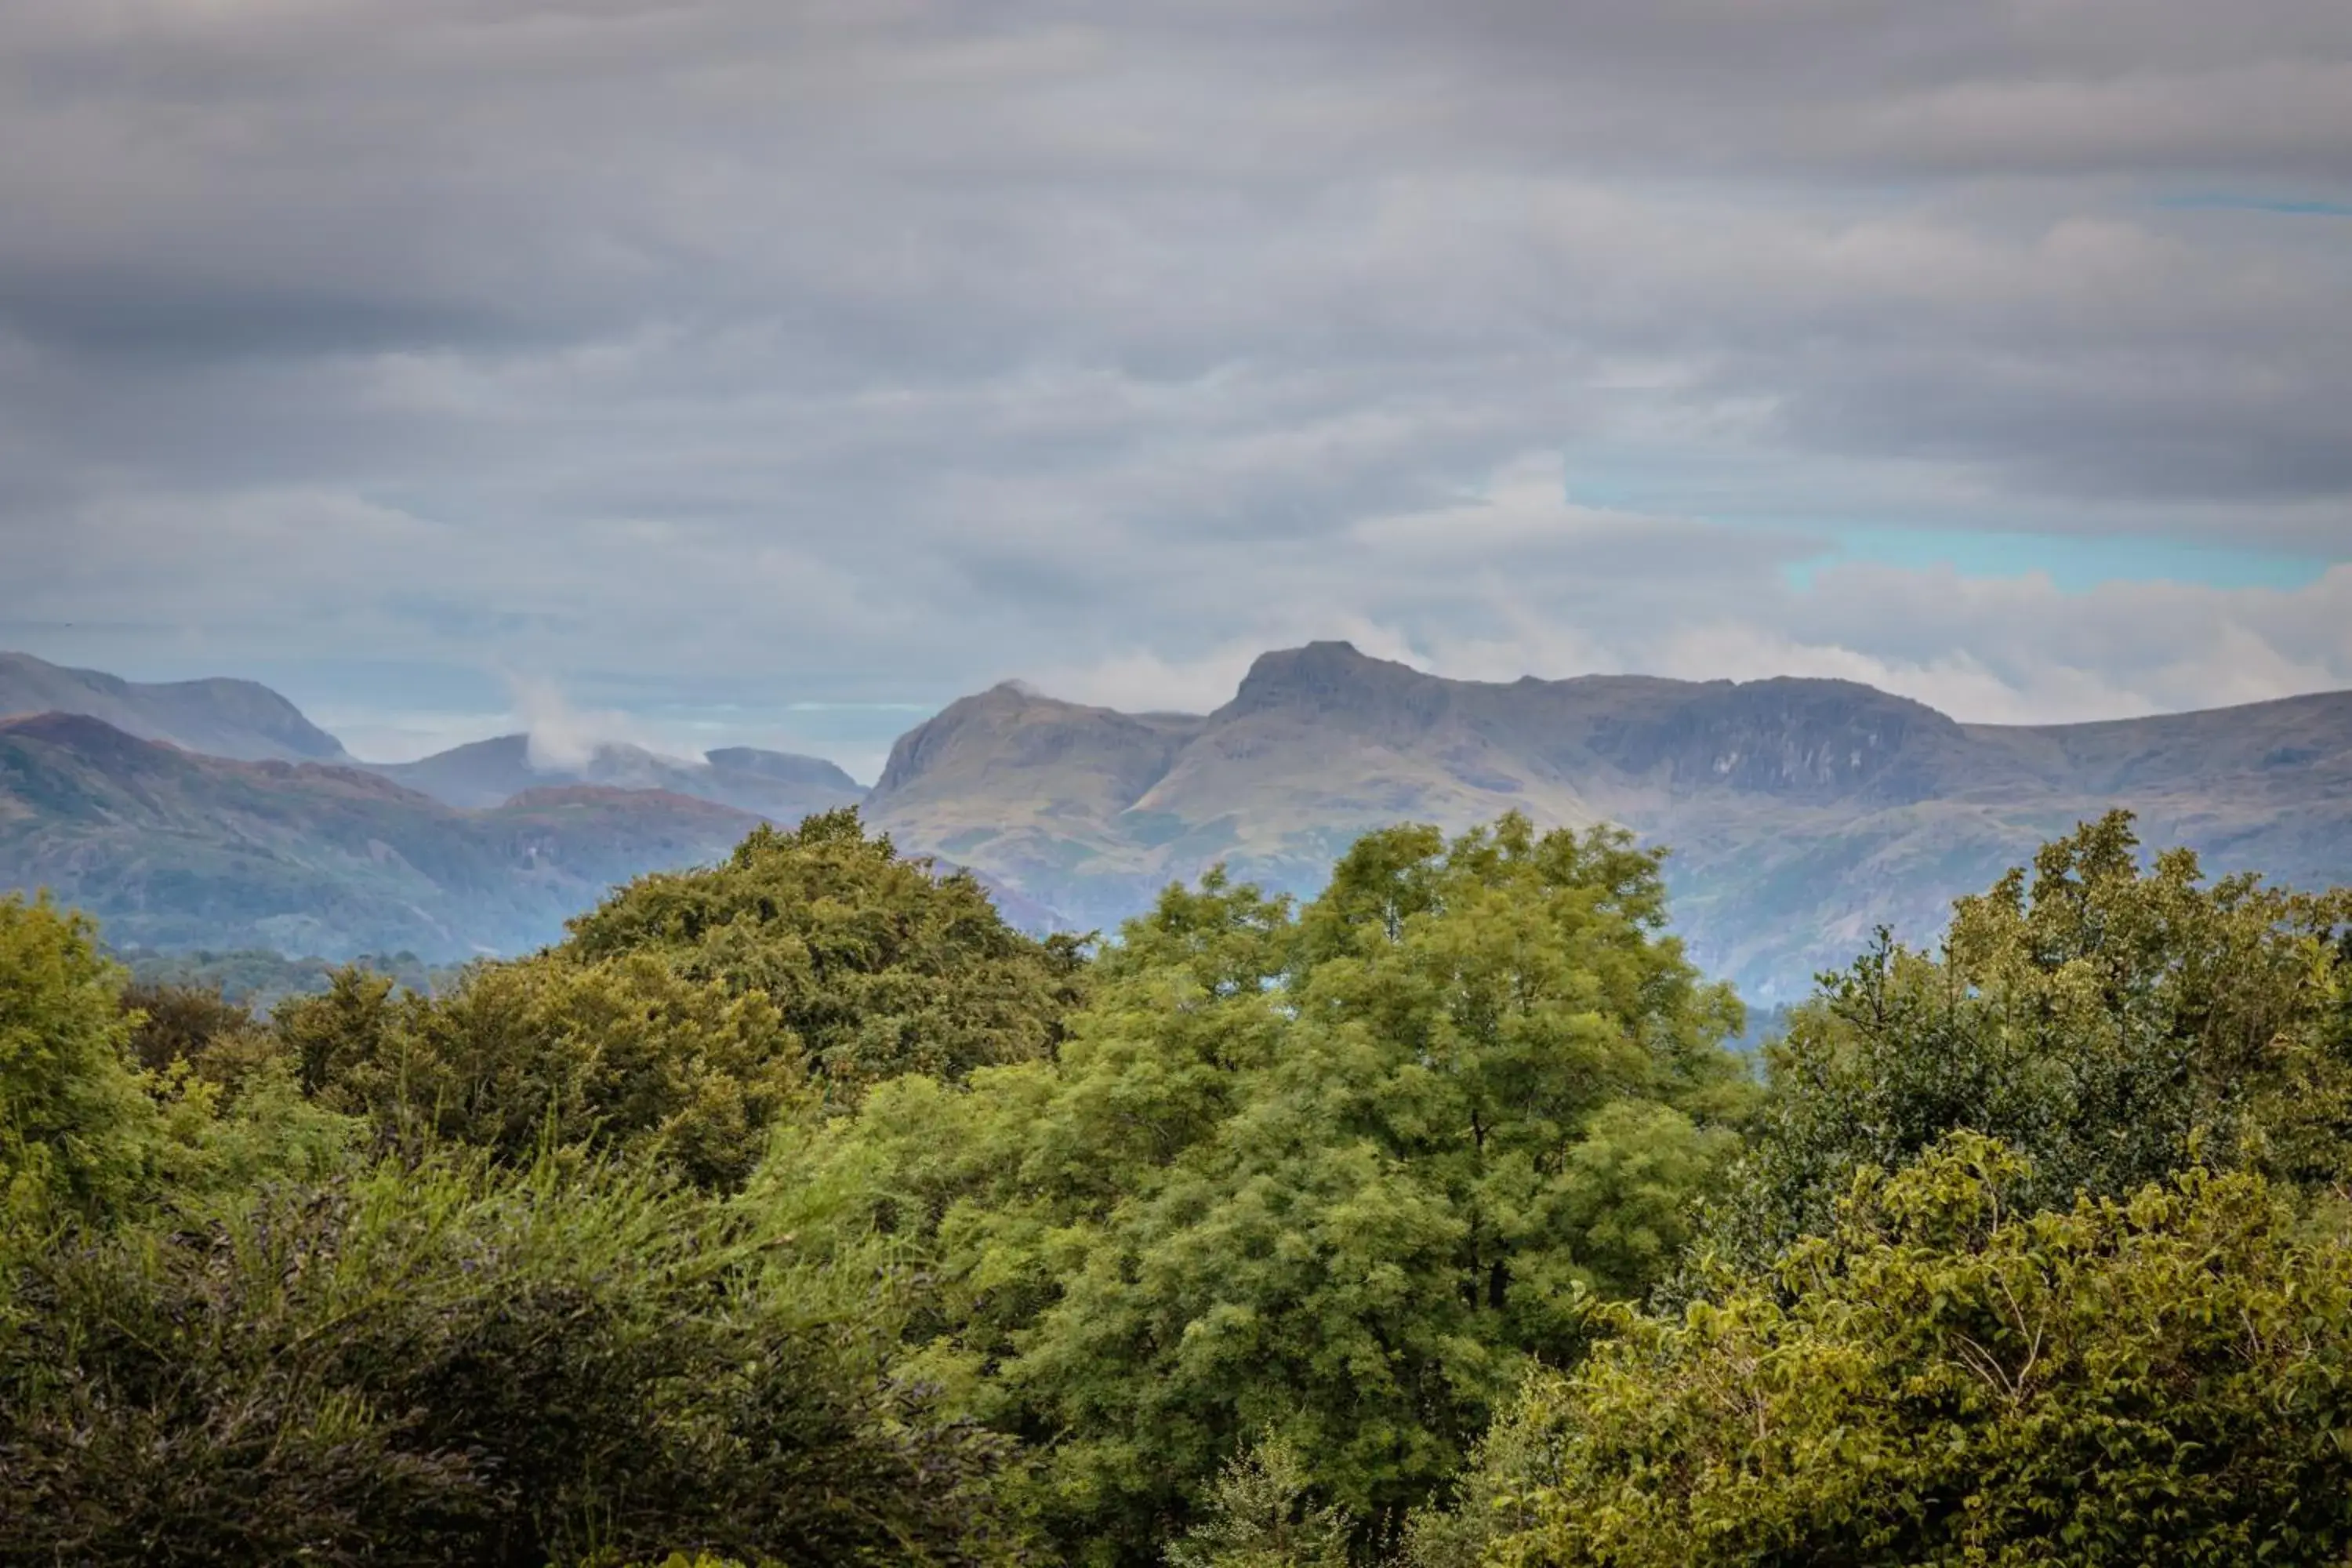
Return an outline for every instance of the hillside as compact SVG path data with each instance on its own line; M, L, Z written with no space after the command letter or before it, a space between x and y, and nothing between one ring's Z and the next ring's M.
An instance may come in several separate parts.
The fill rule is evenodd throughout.
M1544 823L1617 822L1671 847L1676 921L1699 962L1762 1000L1791 995L1821 967L1843 962L1882 922L1916 937L1938 928L1950 897L1983 886L2052 835L2117 804L2140 812L2150 841L2190 843L2219 870L2256 867L2293 882L2352 881L2352 692L2208 712L2054 728L1965 726L1925 705L1849 682L1803 679L1688 682L1630 676L1488 683L1447 680L1324 642L1261 657L1229 703L1207 716L1133 715L1066 703L1008 684L959 701L900 741L866 810L905 844L966 862L1076 925L1107 925L1140 906L1157 887L1223 858L1236 872L1292 891L1311 891L1334 854L1363 828L1410 818L1459 828L1516 806Z
M25 654L0 652L0 719L54 711L87 715L135 737L171 743L187 751L237 760L347 761L341 743L309 721L286 698L253 681L220 679L151 684L131 682L100 672L58 667Z
M576 786L531 790L490 810L459 811L359 768L202 757L131 736L94 718L54 713L0 722L0 889L45 888L102 919L108 941L125 947L264 948L331 956L406 950L434 961L526 949L560 936L562 922L618 882L647 870L708 861L724 854L757 820L731 808L672 794Z
M856 803L866 792L840 767L824 759L749 748L729 748L710 752L699 763L667 757L632 745L600 744L580 763L565 767L534 755L530 736L510 734L467 744L408 763L372 765L374 772L451 805L470 808L493 806L528 790L570 785L660 790L713 802L789 824L815 812Z

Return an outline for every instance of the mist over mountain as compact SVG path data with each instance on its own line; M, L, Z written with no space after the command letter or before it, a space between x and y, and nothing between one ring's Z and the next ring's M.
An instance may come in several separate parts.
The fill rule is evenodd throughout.
M837 765L824 759L744 747L727 748L710 752L699 763L668 757L635 745L608 742L587 747L584 757L550 757L537 753L530 736L518 733L471 742L407 763L371 765L374 771L451 805L472 808L493 806L526 790L578 784L620 789L663 790L708 800L785 822L860 800L866 791Z
M436 959L523 951L561 936L562 921L636 873L722 857L759 819L727 806L667 793L576 786L530 790L487 811L459 811L359 767L207 758L132 736L92 717L55 713L0 721L0 889L44 889L100 918L110 942L156 948L267 948L332 957L404 949Z
M149 684L128 681L102 672L56 666L24 653L0 652L0 719L57 710L98 718L128 734L178 746L183 750L236 760L347 760L341 742L310 722L292 703L268 688L248 680L216 679Z
M142 741L103 711L0 724L0 888L47 886L100 914L120 943L339 953L407 948L436 960L537 944L616 880L719 857L753 826L856 803L905 847L974 871L1024 927L1113 930L1166 886L1217 865L1280 890L1309 895L1358 834L1404 820L1463 828L1516 808L1545 826L1614 822L1669 848L1675 924L1700 964L1767 1004L1801 994L1816 970L1843 963L1882 923L1916 941L1940 929L1952 897L1984 886L2045 840L2117 805L2138 812L2147 841L2193 846L2215 872L2248 868L2305 886L2352 880L2352 692L2104 723L2032 728L1963 724L1920 702L1851 682L1799 679L1692 682L1628 675L1494 683L1444 679L1329 641L1261 656L1226 704L1205 715L1117 712L1006 682L956 701L899 739L872 792L824 760L737 746L689 762L616 742L539 749L523 734L495 736L406 764L361 765L268 689L229 680L148 689L12 657L19 691L110 711L130 705L179 725L172 745ZM343 765L197 755L181 737L206 733L250 750L281 735Z

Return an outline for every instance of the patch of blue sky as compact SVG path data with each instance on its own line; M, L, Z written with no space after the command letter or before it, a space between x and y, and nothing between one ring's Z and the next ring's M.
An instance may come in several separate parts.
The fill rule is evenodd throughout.
M2082 593L2109 583L2173 583L2216 588L2297 589L2318 580L2334 563L2321 558L2154 537L2111 535L2073 535L1986 530L1833 524L1817 530L1832 542L1829 550L1787 567L1784 574L1794 585L1810 588L1822 572L1841 564L1865 563L1916 570L1949 570L1964 577L1995 579L2043 575L2063 592Z

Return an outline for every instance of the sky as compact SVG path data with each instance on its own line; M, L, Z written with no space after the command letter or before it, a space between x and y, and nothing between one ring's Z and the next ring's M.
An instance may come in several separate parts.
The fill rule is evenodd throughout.
M230 673L269 680L366 757L393 760L527 723L689 751L737 742L824 752L870 778L893 736L954 697L1008 678L1114 707L1210 709L1263 649L1329 637L1449 676L1844 676L1988 723L2101 719L2352 686L2352 7L2340 0L0 0L0 646L147 679Z

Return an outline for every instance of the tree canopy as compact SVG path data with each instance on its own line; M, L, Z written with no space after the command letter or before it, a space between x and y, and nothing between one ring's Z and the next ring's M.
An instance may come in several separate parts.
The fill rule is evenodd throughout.
M2352 1544L2352 1245L2341 1228L2299 1228L2291 1205L2259 1176L2190 1168L2167 1183L2053 1211L2018 1201L2032 1167L2000 1144L1966 1132L1941 1142L1905 1172L1859 1178L1829 1234L1796 1244L1769 1270L1671 1319L1628 1315L1620 1335L1575 1372L1539 1377L1507 1420L1517 1431L1496 1447L1522 1468L1485 1489L1512 1514L1485 1557L1499 1568L1581 1564L1669 1568L1795 1561L1865 1564L2336 1563Z
M1792 1016L1784 1040L1767 1050L1770 1091L1742 1172L1725 1239L1755 1257L1824 1224L1854 1170L1898 1167L1950 1131L1964 1128L2001 1138L2030 1157L2042 1199L2063 1206L2078 1191L2121 1196L2190 1159L2260 1167L2305 1184L2341 1179L2352 1144L2352 895L2274 889L2246 875L2206 882L2191 852L2169 850L2143 866L2130 817L2117 812L2053 842L1986 893L1959 900L1939 952L1918 952L1883 939Z
M1535 1358L1575 1355L1594 1299L1636 1296L1675 1259L1693 1207L1734 1152L1740 1070L1717 1043L1738 1023L1736 1002L1700 982L1662 925L1657 859L1612 833L1538 835L1521 818L1450 842L1417 827L1368 836L1339 863L1328 892L1301 911L1213 876L1196 890L1172 889L1105 954L1057 1059L975 1072L965 1089L912 1077L877 1088L861 1110L780 1151L754 1192L775 1202L822 1193L839 1247L878 1235L913 1251L932 1288L908 1309L919 1362L994 1426L1037 1444L1034 1506L1075 1552L1131 1558L1203 1499L1243 1434L1266 1426L1315 1461L1326 1496L1368 1518L1397 1512L1442 1479Z
M954 1080L977 1067L1035 1058L1051 1052L1083 974L1082 944L1071 936L1034 939L1007 925L978 882L966 872L938 876L927 862L898 856L887 835L866 835L853 806L811 816L791 831L762 826L743 841L722 867L643 877L573 922L560 955L589 963L635 952L656 955L684 977L766 995L830 1095L847 1101L879 1080L912 1071Z
M970 878L940 875L839 813L752 835L723 866L636 881L578 920L562 944L411 985L357 964L263 1016L185 978L127 986L84 919L43 902L0 902L0 1562L301 1561L707 1567L1173 1563L1177 1568L1569 1568L1570 1564L2346 1563L2352 1548L2352 892L2282 890L2141 848L2126 816L2086 824L1955 910L1932 950L1879 940L1743 1057L1743 1009L1695 970L1669 927L1659 851L1609 829L1543 832L1517 816L1454 837L1410 825L1364 836L1303 907L1213 872L1097 943L1014 931Z

